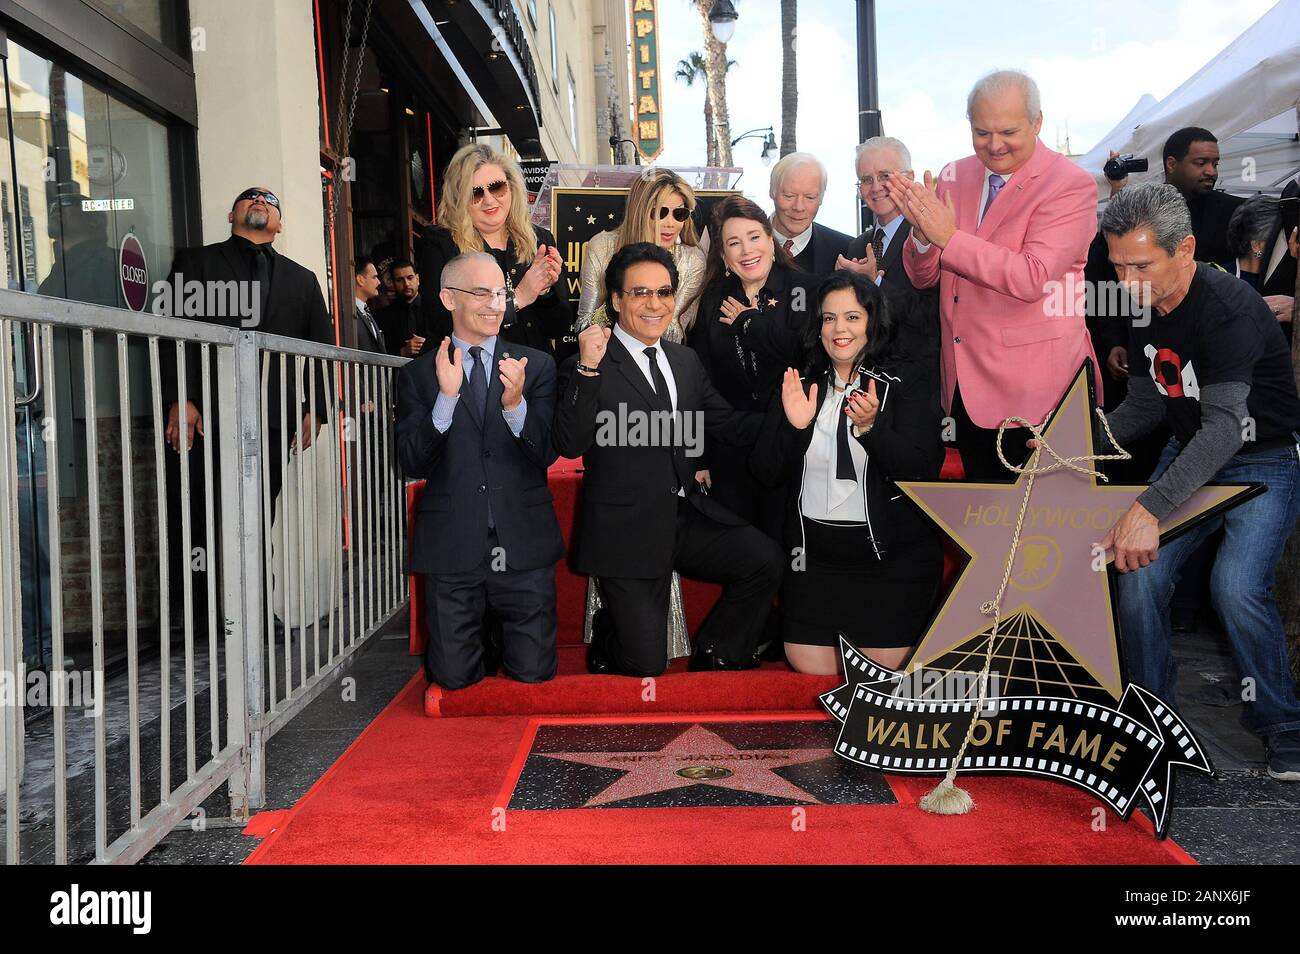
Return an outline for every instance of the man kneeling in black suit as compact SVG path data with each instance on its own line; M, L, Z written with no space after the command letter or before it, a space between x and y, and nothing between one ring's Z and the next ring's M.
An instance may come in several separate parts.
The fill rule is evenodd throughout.
M503 666L510 675L526 683L550 680L557 670L555 563L565 553L547 482L547 469L556 457L550 438L557 383L554 360L546 353L497 338L506 307L505 277L493 256L485 253L467 253L454 258L442 269L440 298L452 314L452 335L402 368L398 378L398 455L405 475L428 482L417 508L412 553L412 572L424 574L428 636L426 667L430 679L448 690L466 687L484 678L482 631L485 609L490 606L502 622Z
M722 596L698 632L690 669L747 669L759 664L755 652L782 573L783 559L778 544L703 493L693 479L705 439L747 446L755 441L762 415L737 412L714 390L694 350L660 339L673 316L679 274L669 253L647 242L627 245L614 256L605 273L606 312L617 320L613 330L594 325L579 334L579 352L562 366L553 438L560 455L584 458L582 504L573 553L575 571L598 577L611 626L597 626L588 661L590 671L649 677L663 672L668 664L665 641L672 572L724 585ZM676 425L670 428L655 426L667 419Z

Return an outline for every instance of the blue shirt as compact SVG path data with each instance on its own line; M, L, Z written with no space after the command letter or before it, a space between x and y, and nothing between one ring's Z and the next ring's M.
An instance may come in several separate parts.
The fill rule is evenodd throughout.
M432 421L439 433L444 433L450 428L459 395L449 396L439 390L432 412ZM514 436L519 437L525 422L527 411L526 399L521 396L519 404L512 410L502 409L502 415ZM484 364L484 374L490 391L497 336L492 336L481 343L482 352L480 356ZM473 368L473 359L469 352L470 344L452 334L451 339L454 346L460 351L467 382Z

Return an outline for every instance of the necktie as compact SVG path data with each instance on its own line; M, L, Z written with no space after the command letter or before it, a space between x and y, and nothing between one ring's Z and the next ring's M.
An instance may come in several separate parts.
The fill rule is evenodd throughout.
M469 348L469 353L472 364L469 374L469 386L470 396L479 410L486 410L487 396L487 387L486 372L483 365L483 348L479 346L473 346Z
M671 397L666 380L657 361L655 347L648 347L644 349L649 362L652 384L657 399L661 409L672 411Z
M270 273L270 251L269 244L255 244L253 248L254 270L254 278L258 282L260 311L258 326L263 327L267 317L270 293L271 278Z
M872 246L875 259L878 265L882 261L884 254L884 228L877 227L874 231L872 239Z
M793 239L786 239L783 244L783 248L787 254L793 255L793 249L794 243Z
M386 351L386 345L383 334L373 314L367 305L363 304L361 307L361 313L380 351Z
M836 435L835 476L836 480L849 480L856 481L857 477L850 446L850 430L853 426L853 421L844 411L848 394L847 389L844 398L837 409L838 421Z
M995 174L990 174L988 181L989 185L988 197L985 203L982 215L986 215L989 208L996 197L1000 192L1005 183L1005 179L999 175Z

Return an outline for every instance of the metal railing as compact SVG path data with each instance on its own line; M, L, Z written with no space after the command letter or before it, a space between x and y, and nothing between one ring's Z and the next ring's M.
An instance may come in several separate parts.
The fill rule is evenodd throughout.
M394 373L406 360L216 325L0 290L0 652L0 771L5 861L134 862L227 783L231 818L242 821L265 803L265 742L335 678L354 652L404 606L405 509L403 483L396 464L393 419ZM178 407L197 397L204 433L183 458L165 444L164 378L174 360ZM42 461L20 460L20 430L38 425ZM77 625L85 672L77 672L65 605L85 606ZM296 419L311 414L312 447L298 447ZM278 513L270 505L275 454L284 488ZM26 666L34 644L49 661L36 671ZM36 377L19 391L15 360ZM42 685L50 692L37 706L27 703ZM106 587L112 591L112 626L106 622ZM30 360L16 338L36 346ZM186 393L197 377L199 394Z

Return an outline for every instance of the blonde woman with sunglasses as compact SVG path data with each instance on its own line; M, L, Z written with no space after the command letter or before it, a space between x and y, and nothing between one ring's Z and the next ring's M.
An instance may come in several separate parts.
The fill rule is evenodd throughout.
M438 225L425 230L415 252L421 282L436 289L444 265L463 252L487 252L496 258L506 278L507 306L501 336L505 340L540 349L554 356L553 340L572 332L573 316L567 297L556 286L564 266L552 232L530 223L526 187L518 164L485 144L470 144L457 151L446 168L438 209ZM451 316L435 294L421 297L427 349L451 334Z
M603 304L603 281L606 268L616 252L626 245L642 242L660 245L673 256L680 282L673 319L663 338L680 344L695 315L694 299L702 280L706 261L704 253L698 246L698 238L692 216L697 202L693 190L680 176L669 170L650 167L636 180L629 190L622 223L615 229L599 233L589 241L583 260L577 327L578 333L593 322L603 327L611 326Z

